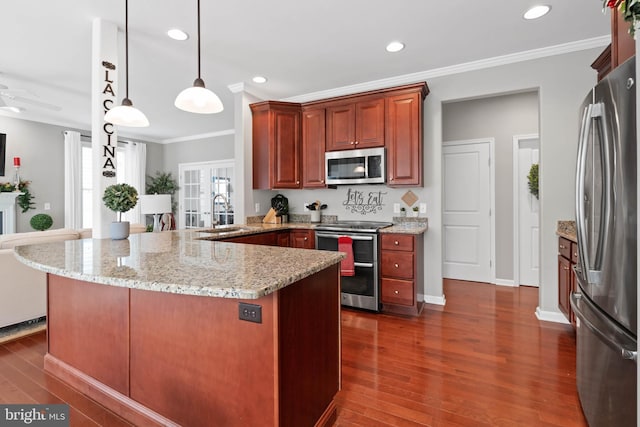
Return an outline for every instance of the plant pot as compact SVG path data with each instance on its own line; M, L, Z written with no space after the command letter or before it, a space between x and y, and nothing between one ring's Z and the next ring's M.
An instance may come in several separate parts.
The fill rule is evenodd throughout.
M412 211L412 217L419 217L419 211Z
M123 221L121 222L112 222L110 226L110 233L111 239L116 240L120 240L128 238L130 231L130 223L127 221Z

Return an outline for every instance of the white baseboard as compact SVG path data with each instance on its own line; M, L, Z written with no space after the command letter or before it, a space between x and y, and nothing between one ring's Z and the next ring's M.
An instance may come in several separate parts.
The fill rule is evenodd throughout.
M565 316L561 312L551 311L545 311L541 310L539 306L536 309L535 314L538 320L558 323L569 324L569 322Z
M494 284L500 286L516 287L518 285L515 285L513 280L499 279L495 278L497 279L494 279Z
M443 306L446 304L446 300L444 294L442 296L438 296L424 295L424 302L430 304L439 305Z

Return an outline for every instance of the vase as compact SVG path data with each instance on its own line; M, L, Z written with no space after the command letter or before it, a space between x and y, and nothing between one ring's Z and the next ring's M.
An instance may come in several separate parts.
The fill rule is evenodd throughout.
M130 223L127 221L122 221L120 222L112 222L110 226L110 233L111 239L116 240L120 240L128 238L130 231Z
M314 210L310 211L311 219L309 220L313 223L320 223L321 221L321 211L319 210L312 211Z

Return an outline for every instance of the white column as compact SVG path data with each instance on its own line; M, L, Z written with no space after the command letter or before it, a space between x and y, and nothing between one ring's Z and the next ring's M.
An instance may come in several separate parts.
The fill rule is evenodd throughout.
M640 84L640 72L637 59L640 54L640 43L637 35L640 34L640 23L635 23L635 49L636 75L635 79L636 101L636 135L637 141L636 145L637 151L637 165L640 165L640 136L638 136L638 123L640 123L640 98L638 95L638 84ZM637 367L637 399L640 403L640 364ZM637 212L640 213L640 185L637 184ZM637 265L640 265L640 242L637 249ZM637 173L637 183L640 183L640 168L636 167ZM637 307L640 306L640 293L637 292ZM640 412L637 412L637 425L640 425ZM640 287L640 275L637 275L637 283L639 289ZM637 333L640 332L640 327L637 326Z
M93 226L92 237L98 239L108 237L109 224L116 219L116 214L105 207L102 201L102 196L106 187L110 185L116 184L116 167L115 154L117 143L117 137L116 128L110 123L104 121L104 115L112 107L118 105L118 75L117 71L118 57L117 52L118 30L115 24L96 18L93 22L92 45L92 100L92 141L93 163Z

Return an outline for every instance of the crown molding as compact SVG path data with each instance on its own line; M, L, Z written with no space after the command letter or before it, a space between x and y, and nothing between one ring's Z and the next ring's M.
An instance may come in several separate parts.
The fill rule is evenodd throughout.
M611 42L610 36L602 36L589 39L541 48L490 58L439 68L372 81L315 92L282 99L282 101L303 103L328 98L407 84L467 72L485 69L553 56L606 46Z
M229 135L235 134L235 129L229 129L225 130L207 133L186 136L161 140L160 143L165 144L194 141L209 138L214 138Z
M245 89L245 84L244 82L241 82L237 83L231 84L227 86L230 91L235 94L235 93L239 93L244 91Z

